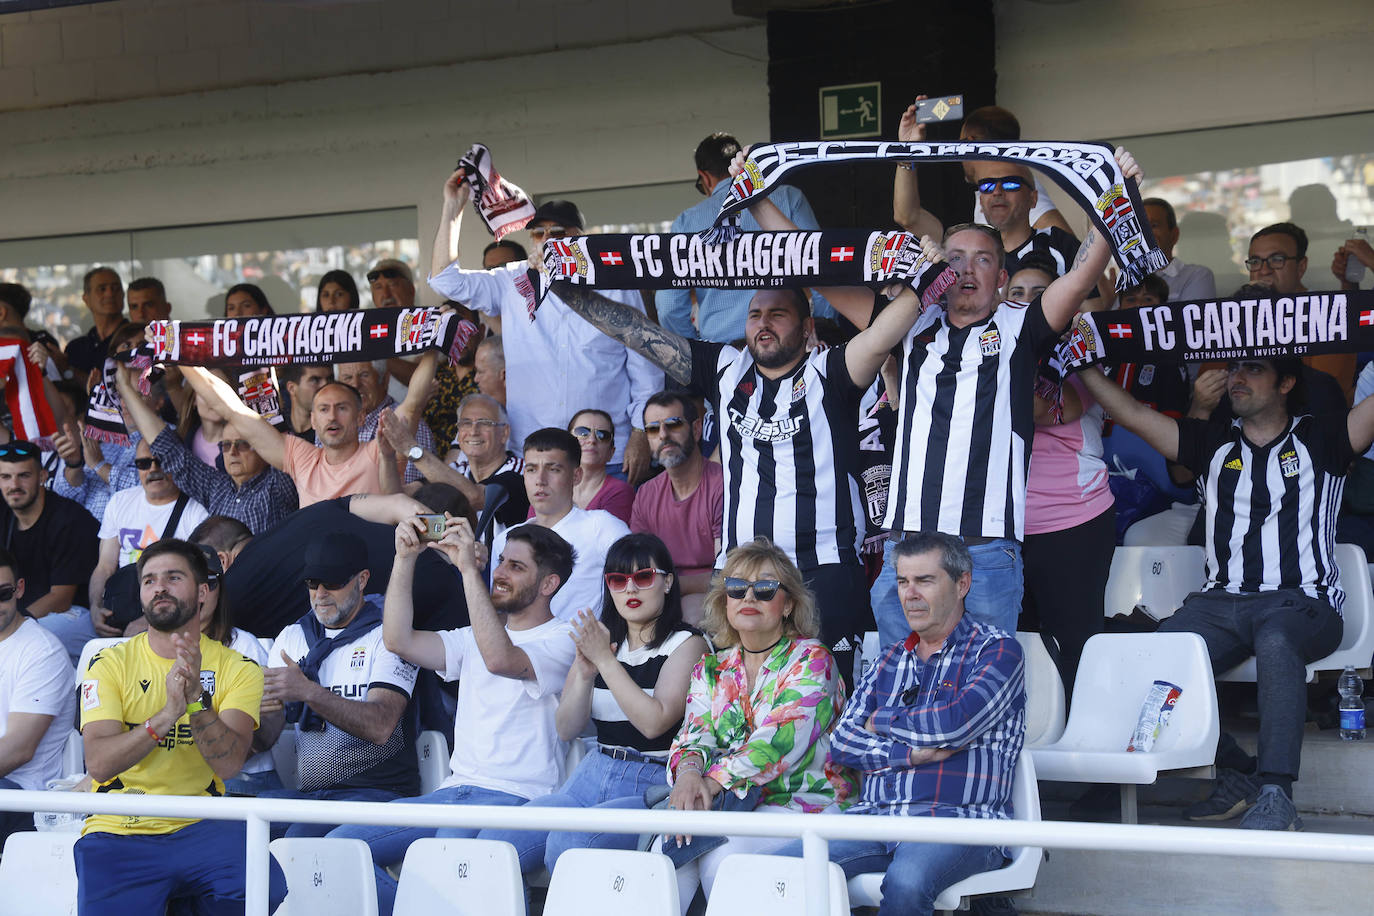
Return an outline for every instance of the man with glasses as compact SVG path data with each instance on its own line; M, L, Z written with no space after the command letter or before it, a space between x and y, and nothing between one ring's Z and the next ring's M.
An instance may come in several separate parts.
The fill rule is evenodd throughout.
M151 444L152 455L180 490L205 507L209 515L224 515L244 521L254 534L261 533L298 508L297 490L290 477L267 464L246 439L235 438L233 426L225 426L225 438L219 442L220 454L214 466L205 464L177 434L173 426L166 423L136 395L135 369L119 370L116 376L119 392L126 411L145 441Z
M90 622L94 629L85 637L122 635L122 630L110 624L111 610L103 605L106 582L118 569L136 562L144 549L165 536L186 540L193 529L210 514L203 505L183 493L144 440L140 439L136 447L134 462L140 485L115 492L106 506L99 532L100 544L98 561L89 581L91 612ZM79 658L81 646L64 638L75 658Z
M415 290L411 270L405 263L388 257L379 261L366 273L374 308L406 308L413 307L415 300Z
M721 545L724 506L723 469L719 463L706 460L698 446L702 426L695 402L681 392L661 391L650 398L644 410L644 425L655 461L666 470L641 486L637 492L629 526L634 533L652 533L665 542L677 568L678 581L684 595L703 594L709 589L712 570Z
M78 503L45 488L46 473L40 465L41 451L35 444L17 440L0 446L0 492L4 493L0 511L0 530L5 538L1 546L11 554L24 573L25 587L18 599L20 608L79 654L80 647L92 632L89 616L87 586L96 564L99 522Z
M432 253L430 286L442 296L459 301L484 314L499 316L506 368L506 405L516 440L538 429L561 426L580 409L592 405L608 412L616 429L616 447L606 471L636 484L648 476L650 463L647 440L639 424L647 397L663 387L663 374L646 359L628 351L589 326L569 310L557 293L550 292L540 304L537 299L542 259L514 261L489 271L462 270L457 261L461 217L471 192L461 167L448 178L443 189L443 207ZM569 200L548 200L537 209L527 228L537 246L547 239L581 235L586 225L579 209ZM607 296L644 314L644 306L637 290L606 291Z
M1077 238L1057 225L1038 230L1032 227L1030 215L1038 197L1032 172L1029 167L997 162L975 162L972 169L974 186L986 217L986 222L1000 232L1006 253L1005 268L1009 278L1019 270L1024 259L1034 253L1054 264L1055 276L1062 276L1072 264L1079 246ZM1088 298L1098 295L1095 289Z
M664 327L685 338L728 343L744 336L746 316L753 291L698 287L655 291L655 304L659 321ZM727 133L715 132L703 139L695 149L696 190L706 198L679 214L670 227L672 233L698 232L710 228L730 188L729 165L741 148L739 141ZM793 185L782 185L769 197L801 229L814 230L819 228L811 207L804 194ZM812 314L817 317L833 317L834 311L820 294L812 292L811 297ZM742 217L741 229L755 232L760 228L747 211Z
M409 710L419 668L389 651L383 643L381 598L363 594L370 576L367 544L359 537L342 531L315 537L306 549L303 576L312 609L282 631L274 642L264 674L264 709L283 705L286 722L295 726L300 790L267 790L259 796L328 800L387 801L419 793L415 717ZM321 824L293 824L283 830L286 836L323 836L333 827Z

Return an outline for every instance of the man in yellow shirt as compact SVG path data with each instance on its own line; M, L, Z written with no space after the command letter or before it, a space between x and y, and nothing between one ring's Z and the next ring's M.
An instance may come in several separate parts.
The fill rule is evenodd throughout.
M199 548L176 538L164 538L145 550L138 561L142 606L150 630L96 653L83 675L79 700L86 763L96 792L202 796L224 795L224 779L235 776L250 753L261 702L264 675L256 663L200 634L199 609L209 592L207 563ZM242 822L113 815L89 816L75 848L81 915L161 913L171 897L193 897L205 913L243 913L245 881L245 828ZM272 903L284 896L284 881L274 865Z

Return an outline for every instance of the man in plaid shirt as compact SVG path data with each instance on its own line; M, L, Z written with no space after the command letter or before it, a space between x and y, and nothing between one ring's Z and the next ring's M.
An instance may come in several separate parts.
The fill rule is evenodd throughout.
M1013 778L1025 735L1025 698L1023 656L1015 636L964 616L964 599L971 584L972 560L961 539L941 533L916 533L897 544L892 553L899 596L911 633L906 639L888 646L862 677L831 737L831 759L861 773L861 795L848 814L1010 819ZM879 916L932 913L935 898L947 887L970 875L1002 867L1007 859L1004 847L838 840L830 844L830 859L841 865L847 877L885 870ZM799 843L779 853L801 855Z

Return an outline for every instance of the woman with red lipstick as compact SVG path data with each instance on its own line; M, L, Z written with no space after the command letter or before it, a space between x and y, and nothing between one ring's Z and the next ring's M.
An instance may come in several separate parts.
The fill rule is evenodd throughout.
M797 567L784 552L762 537L729 552L723 571L706 597L704 627L720 650L702 659L693 671L684 724L672 746L668 767L674 785L668 806L682 810L734 809L752 808L751 799L757 798L756 809L813 812L845 805L858 786L852 772L829 763L829 734L845 703L845 690L833 656L817 637L820 615ZM708 897L719 865L726 855L741 852L767 853L787 843L786 838L740 837L697 837L695 846L708 851L677 869L681 904L685 914L699 883ZM679 862L691 858L690 838L666 839L663 851ZM717 798L728 791L737 801Z
M574 504L585 510L603 509L618 517L628 525L630 521L634 498L634 490L626 481L607 473L607 465L615 451L615 429L610 414L598 409L583 409L573 416L568 429L577 439L581 448L581 480L574 488Z
M530 802L533 806L588 807L628 797L641 806L645 790L663 785L668 751L682 721L691 670L709 646L683 622L680 589L669 552L661 540L651 534L631 534L616 540L607 553L600 618L585 610L575 619L572 635L578 649L556 711L556 726L563 741L579 740L590 719L598 742L557 792ZM479 837L509 841L516 847L525 873L547 864L550 871L564 848L634 848L637 837L631 834L486 830Z

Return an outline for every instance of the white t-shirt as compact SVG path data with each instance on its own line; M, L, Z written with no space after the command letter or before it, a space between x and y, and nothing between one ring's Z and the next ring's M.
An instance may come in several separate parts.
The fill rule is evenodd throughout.
M0 642L0 736L4 736L10 712L54 716L30 761L5 775L26 790L44 790L48 780L61 776L63 748L75 720L74 670L68 655L59 640L34 620L26 618L12 635Z
M259 664L263 668L268 667L268 652L256 636L240 629L232 628L230 648ZM273 770L275 766L270 750L251 755L241 768L241 774L255 774Z
M407 726L408 714L402 714L386 744L380 746L352 735L326 721L324 731L297 731L298 769L302 791L316 791L333 786L366 784L377 788L395 788L403 783L403 761L414 767L414 738ZM363 701L372 687L397 690L408 698L412 695L419 668L385 648L380 624L348 645L335 648L322 664L316 681L344 699ZM310 650L302 628L297 622L285 628L277 638L269 655L268 667L284 667L281 651L299 662ZM342 633L342 629L324 631L331 640ZM368 772L367 778L354 779Z
M440 674L446 681L460 681L454 727L454 751L451 758L451 774L442 786L470 785L532 799L549 794L563 782L566 744L558 739L555 718L560 693L576 652L569 625L556 618L528 630L508 631L511 641L527 654L536 676L532 681L494 675L487 669L470 627L438 632L445 646L445 670Z
M551 529L571 544L575 551L574 569L569 581L562 585L551 601L551 609L556 617L570 622L581 609L591 609L599 613L602 597L602 579L606 554L613 543L630 532L628 526L619 518L604 510L586 510L575 506ZM510 532L522 526L516 525L496 537L491 548L491 567L494 572ZM534 524L532 520L523 524Z
M107 503L99 533L100 539L117 538L119 543L119 567L136 562L144 549L161 538L175 506L175 501L162 505L154 505L148 502L142 486L134 486L115 492ZM175 537L185 539L209 515L205 507L195 500L188 500L174 533Z

